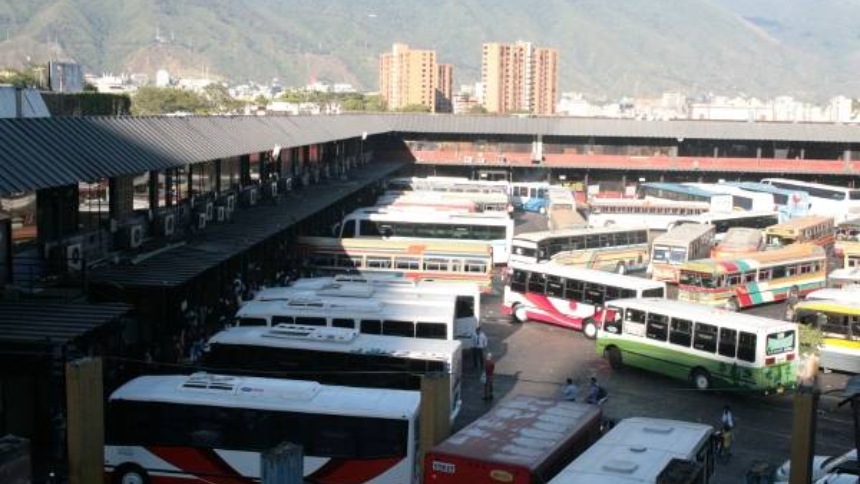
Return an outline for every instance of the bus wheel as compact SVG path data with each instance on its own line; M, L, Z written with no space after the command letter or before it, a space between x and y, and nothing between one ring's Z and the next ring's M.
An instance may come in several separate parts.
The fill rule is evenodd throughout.
M517 322L523 323L527 322L528 318L526 308L522 305L517 304L513 308L512 314Z
M709 373L705 370L701 369L697 369L692 372L691 377L692 382L694 386L698 390L708 390L711 386L711 377Z
M736 297L731 297L727 302L725 308L729 311L738 311L739 307L739 305L738 301Z
M590 318L586 318L582 327L582 331L586 338L592 340L596 339L597 335L597 325L594 319Z
M620 370L623 366L623 361L622 356L620 350L616 347L613 346L606 349L605 353L608 360L611 368L615 370Z
M114 484L148 484L150 481L149 477L145 470L135 465L130 464L121 466L115 470L115 477L113 481Z
M625 264L622 262L618 262L616 266L615 272L618 274L622 275L626 274L626 269L627 271Z

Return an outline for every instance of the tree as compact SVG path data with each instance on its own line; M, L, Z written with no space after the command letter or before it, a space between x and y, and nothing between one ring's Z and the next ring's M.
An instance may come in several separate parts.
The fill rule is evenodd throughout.
M467 112L470 114L486 114L487 112L486 108L483 106L479 104L475 104L469 108Z
M37 87L38 82L34 71L31 69L26 71L10 70L5 70L0 76L0 84L10 84L17 88L28 88Z
M268 106L269 102L268 98L262 94L260 94L254 99L254 103L260 108L264 109Z
M207 99L210 113L234 113L239 111L242 107L243 103L233 98L230 94L228 89L225 85L218 83L212 83L203 88L203 96Z
M820 348L823 344L824 339L823 334L820 329L810 324L801 324L799 327L799 351L802 355L811 354L818 354Z
M427 113L431 112L430 107L425 105L419 104L412 104L404 106L397 111L403 112L422 113Z
M137 115L159 115L177 113L206 114L209 109L209 104L203 96L193 92L175 88L141 87L134 95L132 99L132 114Z

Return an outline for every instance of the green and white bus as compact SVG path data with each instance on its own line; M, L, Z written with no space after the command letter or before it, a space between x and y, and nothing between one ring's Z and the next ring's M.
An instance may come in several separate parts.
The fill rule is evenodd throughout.
M797 324L728 311L694 303L656 298L621 299L608 302L597 336L597 352L605 356L614 370L629 365L691 382L696 389L705 390L714 387L729 387L766 392L779 392L796 386L799 330Z

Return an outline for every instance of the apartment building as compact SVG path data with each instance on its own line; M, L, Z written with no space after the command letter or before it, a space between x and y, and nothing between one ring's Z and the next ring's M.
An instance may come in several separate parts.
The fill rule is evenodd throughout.
M537 47L528 42L518 42L514 44L484 43L482 53L482 65L483 105L488 112L498 113L521 112L544 115L554 114L558 91L558 55L556 49Z
M391 52L384 53L380 56L379 67L379 77L380 93L391 111L414 105L426 106L431 112L438 112L446 109L450 111L450 103L453 80L453 67L449 64L437 64L435 50L415 50L403 43L395 43Z

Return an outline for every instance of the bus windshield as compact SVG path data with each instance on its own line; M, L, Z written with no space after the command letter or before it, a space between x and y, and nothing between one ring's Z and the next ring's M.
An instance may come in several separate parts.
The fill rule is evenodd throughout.
M717 279L712 275L686 271L682 271L680 275L680 284L708 288L717 288Z
M682 247L658 246L654 246L653 260L659 262L666 262L679 264L686 261L687 250Z

